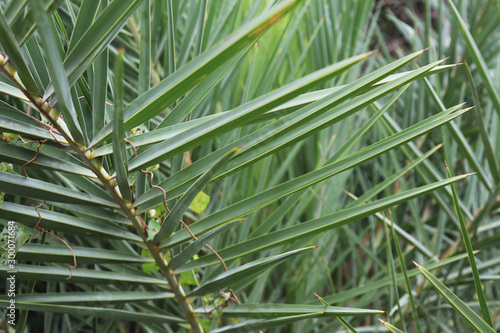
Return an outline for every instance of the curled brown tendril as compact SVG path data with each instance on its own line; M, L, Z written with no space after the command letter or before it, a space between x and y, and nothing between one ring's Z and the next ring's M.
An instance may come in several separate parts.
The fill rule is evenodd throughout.
M27 173L25 167L26 166L31 163L37 158L39 154L39 150L42 145L46 142L47 142L47 139L43 140L37 141L29 141L25 143L38 143L38 145L36 149L36 153L34 157L30 160L22 165L22 168L26 178L29 178Z
M145 232L147 228L148 229L154 232L158 232L159 231L155 229L148 226L144 221L140 215L138 215L139 220L140 220L143 225L145 229Z
M69 277L65 278L67 280L71 279L72 275L72 268L76 268L78 267L76 259L76 255L73 250L71 246L65 241L56 235L46 230L42 229L39 225L42 219L41 212L40 214L39 208L40 208L46 203L45 199L41 204L35 207L35 209L37 213L39 218L36 225L35 224L34 229L38 231L38 234L35 236L27 236L31 239L35 239L39 237L39 236L42 232L47 234L55 238L65 244L71 252L73 256L74 265L68 267L70 272Z
M153 178L154 176L152 172L150 171L142 170L141 168L140 172L146 174L150 175L150 181L149 183L152 188L154 188L158 189L162 192L163 198L163 204L166 210L166 211L170 212L169 207L168 209L166 198L166 194L165 190L161 187L153 184Z
M131 145L134 151L135 156L137 157L138 153L137 155L137 150L134 144L126 138L124 138L124 139L127 143Z

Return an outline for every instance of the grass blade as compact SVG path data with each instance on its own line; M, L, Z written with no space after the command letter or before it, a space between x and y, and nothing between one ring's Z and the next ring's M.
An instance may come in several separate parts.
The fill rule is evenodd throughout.
M398 285L396 279L396 271L392 249L390 242L390 239L387 225L384 225L384 230L387 241L387 252L389 268L391 276L392 282L392 286L391 291L393 292L396 299L396 305L400 315L401 321L402 326L406 329L406 323L405 325L404 314L401 305L401 301L398 290ZM385 213L382 213L384 221L385 219ZM391 300L391 308L392 306L392 298Z
M155 145L149 149L143 152L137 157L131 160L130 166L131 170L134 170L158 163L176 154L197 146L213 138L231 130L245 125L251 120L268 110L285 102L306 90L349 68L355 60L360 60L367 57L370 54L365 54L353 59L330 66L306 76L270 93L266 94L235 109L221 117L211 119L204 123L197 125L191 129ZM330 104L334 105L346 99L351 96L356 92L356 88L360 89L364 86L369 86L377 75L387 75L392 70L396 70L399 63L400 67L405 61L409 61L413 58L409 56L375 73L370 77L361 79L348 86L344 91L338 93ZM417 53L412 55L415 57L421 53Z
M130 202L132 198L129 182L128 171L128 162L127 153L125 147L125 134L123 126L123 112L124 76L124 67L123 58L125 49L121 48L118 53L115 63L114 107L113 120L113 160L116 173L116 178L121 195L126 200Z
M102 221L97 221L88 219L78 218L74 216L57 212L53 212L45 209L39 209L41 218L40 227L77 235L85 235L91 237L102 237L108 239L122 239L137 242L142 240L139 236L128 231L123 228L111 223L104 224ZM0 216L4 219L14 221L18 221L24 225L29 227L33 227L39 222L39 216L34 207L5 202L0 210Z
M262 258L243 265L233 269L231 269L207 281L196 288L189 293L190 296L199 296L217 291L225 288L237 282L240 283L244 279L248 279L257 278L257 275L265 270L275 266L284 261L290 258L315 248L315 246L305 248L291 251L268 258Z
M224 315L231 317L245 317L249 318L256 317L266 319L270 318L287 316L314 313L321 313L325 316L331 316L335 317L342 316L351 316L362 315L381 314L385 312L380 310L363 309L317 305L295 304L252 304L246 303L244 304L232 304L225 308L223 310ZM198 309L199 313L204 309Z
M456 213L459 221L461 233L468 256L471 269L473 274L475 287L481 310L484 321L493 327L493 324L484 293L482 288L481 281L477 267L475 259L474 252L469 236L465 220L464 219L460 208L458 205L458 196L454 185L452 183L450 186L452 191L454 204ZM446 164L446 169L448 177L451 177L451 172Z
M450 184L450 178L437 183L424 186L382 199L362 205L358 207L347 208L326 216L266 234L266 235L255 237L244 242L218 251L219 255L227 260L253 253L284 244L289 244L294 241L304 238L311 235L316 235L331 229L336 228L361 219L388 208L392 205L402 203ZM210 254L187 264L177 271L183 271L215 264L218 262L218 258ZM465 178L466 176L455 177L453 181L458 181Z
M67 143L64 137L55 133L51 133L45 128L39 125L28 115L26 113L19 110L0 100L0 109L2 110L0 116L0 131L4 132L20 134L20 135L39 140L49 140L55 142L56 138L59 143Z
M397 333L404 333L404 332L393 325L383 320L379 319L379 320L384 326L388 328L390 332Z
M500 117L500 97L490 76L488 73L488 68L484 59L475 41L468 28L466 23L461 16L454 4L452 0L448 0L451 10L456 21L459 27L466 44L467 48L477 67L479 74L482 79L482 83L488 92L495 109Z
M408 128L404 131L389 137L361 150L356 152L337 162L325 166L309 173L286 182L234 204L211 215L201 220L192 226L191 230L196 234L200 234L229 221L238 218L278 200L280 198L315 184L343 171L350 169L383 153L413 139L450 120L462 113L460 112L449 114L456 108L452 108L446 112L438 114ZM185 231L181 231L174 234L164 245L176 243L182 239L184 241L189 238Z
M105 3L105 1L93 0L88 1L84 1L82 2L78 12L78 15L75 22L67 50L68 50L68 54L72 50L77 41L81 38L86 31L94 20L98 10L100 2Z
M223 63L234 55L235 51L240 49L245 46L254 42L260 35L264 31L273 24L282 16L293 8L300 0L287 0L281 2L247 24L225 40L206 51L179 69L157 85L140 96L127 106L125 110L125 122L124 127L127 130L148 120L153 116L159 113L169 105L192 88L197 83L211 73ZM107 126L94 138L91 147L109 137L111 133L111 126Z
M472 148L469 144L467 140L458 126L453 122L448 123L448 129L449 129L461 151L466 158L472 166L473 170L477 172L480 179L487 188L491 190L493 185L489 176L483 168L481 164L476 157ZM436 105L441 111L446 109L444 105L429 81L427 78L424 78L425 85L431 94L433 100Z
M93 73L91 85L92 97L92 138L105 126L105 118L106 98L108 87L108 79L107 77L108 71L109 51L107 46L96 58L93 64ZM105 8L107 1L102 0L99 7L99 11L101 11Z
M22 264L17 264L16 267L18 279L50 281L55 281L59 282L72 283L107 284L119 281L129 283L164 285L164 280L152 277L139 271L133 273L130 271L125 272L109 271L101 271L90 269L78 268L73 270L72 276L70 280L66 279L68 275L68 267L41 266L37 266ZM0 267L0 277L5 277L9 276L7 265Z
M410 302L411 304L412 314L417 332L420 333L422 332L422 330L418 314L418 310L413 296L413 292L408 275L406 267L402 250L399 242L398 237L395 231L394 226L393 218L391 210L389 208L389 217L391 222L391 226L392 234L396 247L397 252L404 278L407 292L409 296Z
M33 303L56 304L83 304L88 303L92 304L101 303L109 303L111 304L123 301L144 301L171 298L175 295L169 292L147 292L143 291L137 292L134 291L130 292L119 291L117 292L100 290L99 292L77 292L55 293L28 294L17 295L17 300L21 302Z
M84 145L85 141L82 130L78 121L76 111L71 97L70 88L58 50L54 47L45 48L47 65L58 99L58 108L61 112L67 125L73 140L78 143ZM43 8L41 3L37 0L30 0L32 10L36 12L35 18L42 42L46 45L57 45L55 37L50 30L49 23L50 18Z
M29 167L35 167L39 168L50 169L54 171L58 171L82 175L93 178L96 178L95 174L88 169L78 164L72 162L70 158L63 159L40 152L37 156L29 165ZM5 143L0 141L0 161L21 165L25 164L36 156L36 150L32 150Z
M91 248L76 246L72 246L72 249L78 259L79 264L119 263L139 263L141 264L155 261L152 258L133 255L114 250L110 250L97 248ZM26 243L21 246L16 254L16 258L19 260L46 262L53 262L57 263L62 262L69 263L73 263L73 255L69 248L65 246L42 244Z
M180 318L163 314L146 313L135 311L130 311L105 307L92 307L68 305L21 302L22 301L16 303L16 307L21 310L28 310L38 312L61 313L80 317L84 316L101 318L112 319L123 321L137 322L154 323L160 324L169 323L184 323L185 321ZM0 300L0 305L7 307L9 303L9 301Z
M484 146L484 153L486 157L493 179L496 184L500 183L500 168L497 161L494 150L490 141L488 131L485 122L483 112L477 90L469 67L467 62L465 60L465 66L468 79L471 87L474 103L476 107L475 109L477 117L478 125Z
M294 322L314 318L321 317L323 313L317 313L315 314L310 314L298 315L294 316L282 317L278 319L260 320L249 320L237 323L238 324L228 325L211 331L211 333L229 333L236 332L234 333L247 332L255 332L263 329L281 326L288 325Z
M435 276L422 266L414 262L414 263L423 275L456 311L473 330L478 333L495 333L495 330L488 324L478 315L459 298L438 279Z
M2 188L2 192L24 196L30 198L35 198L43 200L50 200L60 202L81 204L102 206L107 207L118 208L118 205L114 202L104 200L101 198L92 195L51 183L14 174L0 172L0 187Z
M5 52L8 57L9 61L17 71L18 75L28 92L35 95L39 94L39 89L34 78L30 71L14 36L3 13L0 12L0 43L2 47L2 51ZM12 75L16 75L13 72Z
M353 326L349 324L346 320L341 317L338 317L338 319L347 329L353 333L357 333L357 332Z
M74 47L64 60L64 71L70 86L72 86L95 59L119 32L122 27L139 6L142 0L122 0L118 2L111 1L109 5L102 11L96 21L91 25L80 39L76 41ZM45 99L54 92L54 86L50 86L45 93Z

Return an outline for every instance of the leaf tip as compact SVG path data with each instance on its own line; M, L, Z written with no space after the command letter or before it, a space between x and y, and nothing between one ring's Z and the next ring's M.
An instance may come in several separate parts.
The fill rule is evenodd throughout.
M385 325L386 322L383 320L379 318L377 318L381 323Z
M413 261L412 261L414 265L418 268L421 266L417 263L418 262Z
M444 62L449 59L449 57L445 57L447 58L444 58L438 61L438 64L440 64Z

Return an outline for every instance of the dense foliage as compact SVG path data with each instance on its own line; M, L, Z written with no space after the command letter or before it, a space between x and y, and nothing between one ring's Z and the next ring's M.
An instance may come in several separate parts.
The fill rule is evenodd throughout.
M0 276L5 277L0 332L371 332L494 332L500 328L499 296L500 136L500 1L407 1L404 7L389 1L359 0L215 0L25 0L0 0L0 192L0 217L2 249Z

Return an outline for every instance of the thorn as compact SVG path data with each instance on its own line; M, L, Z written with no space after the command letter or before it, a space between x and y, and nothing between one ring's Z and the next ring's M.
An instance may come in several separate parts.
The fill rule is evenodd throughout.
M386 322L383 320L379 318L377 318L381 323L385 325Z
M421 266L420 265L414 261L412 261L413 263L417 268Z
M445 168L448 169L448 165L446 161L446 159L444 160L445 166Z

